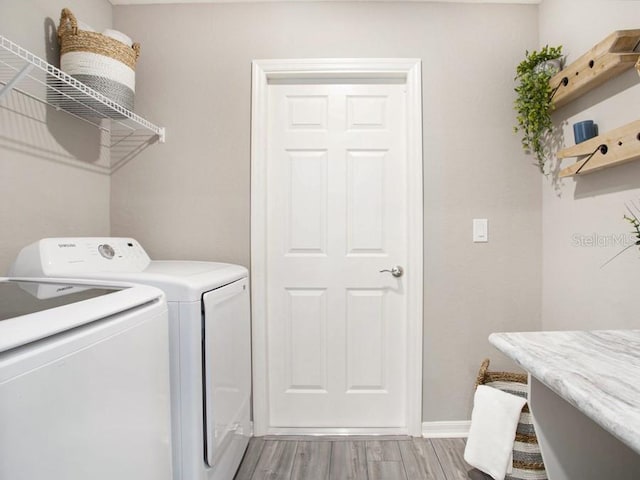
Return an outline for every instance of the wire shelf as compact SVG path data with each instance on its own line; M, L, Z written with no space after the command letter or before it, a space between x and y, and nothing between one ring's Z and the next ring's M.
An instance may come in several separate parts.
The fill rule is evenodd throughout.
M128 110L87 86L40 58L0 35L0 101L13 90L65 112L100 129L110 133L110 144L115 162L120 163L132 154L157 139L162 144L165 139L165 129L156 125Z

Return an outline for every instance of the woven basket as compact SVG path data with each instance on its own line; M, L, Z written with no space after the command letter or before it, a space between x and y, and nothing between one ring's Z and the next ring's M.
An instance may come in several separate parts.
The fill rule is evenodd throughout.
M525 404L521 413L514 441L513 456L513 472L505 477L505 480L546 480L547 476L534 427L532 415L529 410L528 404ZM476 379L476 385L486 385L524 398L528 398L528 379L526 374L510 372L488 371L490 359L485 359L482 363Z
M140 52L140 46L137 42L130 46L117 40L99 33L79 29L77 19L69 9L64 8L61 13L60 24L57 32L60 45L60 66L61 70L125 108L133 111L135 88L135 65ZM101 114L114 117L113 111L97 101L89 105Z

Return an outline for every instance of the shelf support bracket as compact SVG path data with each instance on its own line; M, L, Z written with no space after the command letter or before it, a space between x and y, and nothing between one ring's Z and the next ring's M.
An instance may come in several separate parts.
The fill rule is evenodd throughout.
M28 63L1 89L0 90L0 101L9 93L10 93L15 86L17 84L27 75L28 75L31 70L35 65Z

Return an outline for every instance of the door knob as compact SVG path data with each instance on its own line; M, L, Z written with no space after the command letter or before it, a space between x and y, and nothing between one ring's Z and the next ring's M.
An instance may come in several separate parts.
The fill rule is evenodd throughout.
M398 265L390 269L386 269L380 270L381 274L383 272L389 272L395 277L400 277L404 274L404 269L402 267Z

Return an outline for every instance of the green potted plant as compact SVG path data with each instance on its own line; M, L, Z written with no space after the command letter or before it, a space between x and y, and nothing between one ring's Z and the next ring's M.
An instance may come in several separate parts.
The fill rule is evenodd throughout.
M522 136L521 142L524 150L528 153L533 154L541 173L545 174L545 164L547 159L546 144L549 136L553 130L553 124L551 118L553 92L549 82L550 78L561 69L562 46L552 47L547 46L538 51L526 52L525 58L517 67L515 80L519 83L515 89L517 97L514 103L514 107L517 113L517 124L514 128L514 132L521 132Z

